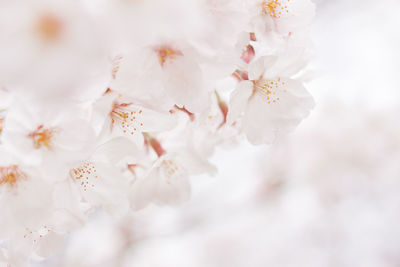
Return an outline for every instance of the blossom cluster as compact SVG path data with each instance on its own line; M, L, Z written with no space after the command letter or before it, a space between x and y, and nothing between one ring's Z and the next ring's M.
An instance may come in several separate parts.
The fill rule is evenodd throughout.
M231 164L236 164L251 155L251 164L256 167L247 171L246 180L242 176L232 177L229 162L225 163L217 180L197 185L201 190L192 197L191 203L171 209L154 206L115 222L105 214L96 214L95 220L91 220L92 226L75 233L68 243L68 247L57 260L43 265L68 267L81 266L89 267L126 266L149 266L240 267L244 266L261 267L269 266L306 267L329 266L334 262L346 267L352 267L356 261L360 266L383 267L399 266L398 249L400 242L399 215L400 197L398 193L400 168L398 161L400 154L400 125L393 123L398 119L399 108L387 108L380 110L372 110L368 107L340 104L336 101L329 100L322 106L314 120L293 135L283 138L259 153L242 153L248 155L230 156ZM88 247L96 247L88 251L84 249Z
M92 211L100 209L113 216L120 217L151 204L162 205L179 204L189 199L191 190L189 176L199 174L214 174L217 168L208 161L216 146L235 144L243 134L251 144L266 144L293 130L314 106L314 101L304 86L301 75L312 55L312 46L309 39L309 25L314 14L314 5L308 0L112 0L96 1L14 0L1 2L0 14L0 182L0 261L13 267L26 266L32 258L42 259L49 256L62 246L65 234L83 225Z

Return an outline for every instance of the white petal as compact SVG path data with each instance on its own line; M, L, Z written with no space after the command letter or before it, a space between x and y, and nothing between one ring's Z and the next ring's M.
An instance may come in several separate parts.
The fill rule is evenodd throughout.
M169 183L162 182L158 184L157 190L155 198L155 203L160 205L164 204L173 205L178 205L187 201L190 199L191 191L191 187L187 175L181 175L183 176L176 177L173 182Z
M188 60L183 56L171 63L164 64L165 82L165 88L168 94L174 100L177 105L186 107L190 112L200 112L207 106L208 100L208 91L204 88L201 69L195 62Z
M154 132L170 130L177 125L177 122L174 116L172 116L168 113L163 113L151 110L152 109L143 108L143 115L142 113L143 125L142 132Z
M46 258L52 255L63 248L64 244L64 236L60 234L54 233L56 232L51 231L42 238L39 243L36 252L39 256Z
M230 99L230 103L227 118L227 122L228 124L232 124L240 115L245 109L250 96L251 96L253 89L253 83L250 81L243 81L238 84L238 85L236 89L232 92Z
M249 65L249 70L248 75L250 80L257 80L263 75L265 71L269 69L277 62L278 58L279 57L273 56L264 56L259 58L253 62Z
M135 210L141 209L148 205L153 199L155 195L158 186L159 180L158 174L156 169L153 169L146 177L140 180L136 181L133 185L129 196L131 207Z
M130 156L139 156L139 149L134 143L123 137L118 137L113 139L99 146L93 155L92 158L93 161L98 161L109 162L113 164L116 164L124 158ZM142 133L136 133L141 134Z
M288 79L282 79L286 83L284 87L286 92L281 91L277 93L280 99L273 103L267 100L265 94L256 93L252 96L247 107L243 121L243 130L246 134L250 142L254 144L272 143L279 135L291 132L309 113L314 106L314 102L311 96L300 82Z
M131 206L135 209L139 209L144 207L148 204L152 202L159 205L176 205L186 201L189 199L191 193L191 189L188 177L188 173L178 160L172 155L167 154L157 160L152 169L147 176L137 182L133 185L131 193L130 192Z
M180 150L174 157L176 160L178 162L186 169L188 173L193 174L200 174L207 173L211 175L215 175L217 171L217 168L213 165L205 158L200 157L200 156L193 151L189 150Z
M117 216L125 214L129 206L127 197L128 181L126 177L116 168L110 164L99 162L87 163L86 167L79 167L83 170L78 175L73 177L76 186L79 190L83 199L95 207L99 207L111 214ZM76 178L82 173L82 177Z

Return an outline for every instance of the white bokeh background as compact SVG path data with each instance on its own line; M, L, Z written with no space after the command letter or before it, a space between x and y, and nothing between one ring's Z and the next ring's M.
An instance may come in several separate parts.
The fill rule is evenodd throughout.
M51 258L34 266L98 267L103 266L179 267L196 266L212 267L259 266L301 266L316 267L373 266L400 266L400 127L399 122L400 48L400 0L319 0L312 33L316 49L316 57L310 68L308 87L315 98L317 105L313 112L288 139L271 146L256 147L246 144L234 149L218 149L212 160L220 170L216 177L200 176L191 178L196 190L191 201L180 207L150 207L117 221L103 214L94 214L86 227L69 235L65 249Z

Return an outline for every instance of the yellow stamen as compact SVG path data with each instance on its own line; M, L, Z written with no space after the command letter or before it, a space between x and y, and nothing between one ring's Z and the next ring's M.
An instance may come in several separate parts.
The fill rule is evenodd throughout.
M43 127L45 126L41 125L36 129L36 131L31 132L28 136L32 138L33 139L33 143L35 148L38 149L44 146L44 147L51 148L51 140L54 134L54 129L48 129Z
M26 175L21 171L17 165L10 165L12 166L1 167L0 165L0 185L5 184L10 185L8 186L14 187L17 183L20 180L26 178Z
M163 46L159 48L156 48L155 50L159 58L160 65L163 67L167 60L171 60L170 61L174 59L178 56L183 56L183 53L180 51L172 48L168 46Z

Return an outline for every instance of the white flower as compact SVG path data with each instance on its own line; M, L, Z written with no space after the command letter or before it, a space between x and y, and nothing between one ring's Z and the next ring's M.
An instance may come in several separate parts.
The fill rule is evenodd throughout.
M6 163L2 160L0 168L0 208L2 216L1 225L0 236L6 236L25 227L37 227L46 218L50 218L52 206L52 186L42 178L37 170L18 164Z
M36 255L36 259L39 255L40 258L46 258L61 250L64 244L64 234L55 232L49 225L44 225L36 229L29 228L25 228L23 232L18 233L9 243L7 259L9 266L23 267L28 265L32 255Z
M184 146L189 147L199 155L205 159L209 158L213 153L216 147L233 144L237 141L239 132L238 127L226 124L226 118L228 111L228 106L216 90L214 93L210 93L211 104L205 112L199 114L194 122L187 125L181 132L177 133L175 138L168 137L174 141L172 142L179 143ZM182 136L186 136L187 138L183 140Z
M77 106L64 106L60 105L58 108L50 106L44 107L34 102L18 97L13 104L7 111L7 116L4 122L3 134L2 138L4 145L12 151L25 163L32 165L42 166L44 170L50 179L62 179L65 175L73 162L79 162L81 158L86 158L89 150L94 147L94 132L90 125L82 115L81 109Z
M201 111L207 104L207 96L208 92L204 85L202 70L196 60L196 52L184 41L175 42L167 41L162 41L145 48L133 51L123 57L115 80L111 83L110 87L127 95L148 102L152 104L168 110L175 105L184 106L191 111Z
M176 205L189 200L191 193L191 188L189 180L189 176L195 174L200 174L206 172L212 173L215 171L214 167L190 151L184 151L180 151L175 153L167 153L158 158L149 172L145 177L135 182L132 187L130 194L131 205L133 209L142 209L150 203L153 203L159 205Z
M127 137L140 147L143 146L144 141L143 136L143 132L153 132L169 130L175 126L175 121L169 113L156 111L150 108L147 108L133 99L134 98L125 97L112 91L108 91L105 95L96 102L94 106L93 119L94 126L99 133L100 131L100 138L105 139L121 136Z
M55 220L54 213L57 208L54 201L54 184L42 178L38 169L27 166L15 159L8 151L1 147L0 166L0 212L2 215L0 222L0 240L8 240L7 262L13 266L25 266L32 252L45 257L49 256L49 252L57 249L56 243L61 244L62 239L62 233L54 233L53 228L58 232L61 228L55 223L60 219Z
M269 32L275 32L286 36L287 35L292 32L301 31L309 25L315 13L315 5L309 0L253 0L249 2L250 9L254 13L253 24L256 30L256 34L261 33L259 34L263 35Z
M89 203L92 208L100 208L114 215L122 215L128 211L129 205L127 194L129 187L129 180L116 165L125 158L123 157L138 155L138 148L130 142L124 138L115 138L108 142L99 146L90 158L70 170L69 174L74 186L79 193L83 201Z
M274 57L261 58L250 66L249 79L240 82L231 96L230 105L230 109L228 115L228 123L233 123L239 117L241 113L244 113L241 124L243 130L250 142L254 144L271 143L280 135L290 132L306 117L314 106L314 102L311 96L307 91L301 81L295 80L290 78L289 72L284 69L285 64L280 60ZM285 76L279 76L279 71Z

